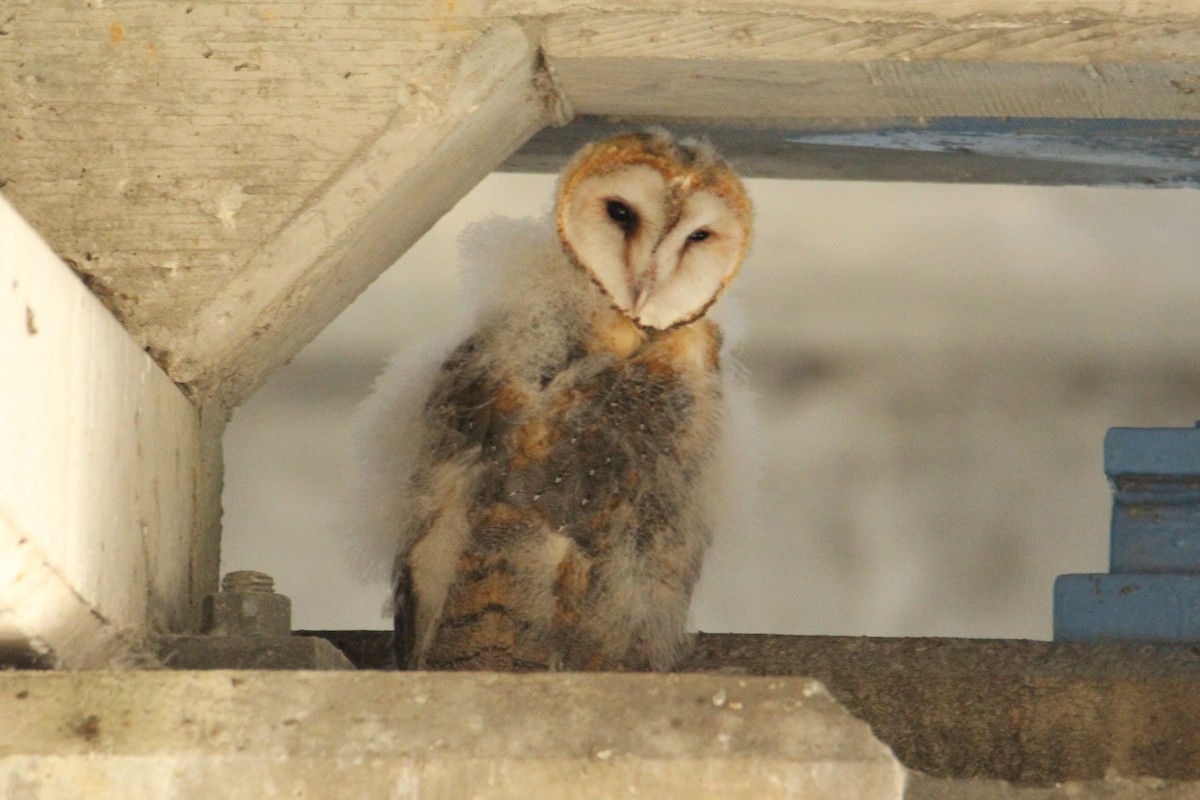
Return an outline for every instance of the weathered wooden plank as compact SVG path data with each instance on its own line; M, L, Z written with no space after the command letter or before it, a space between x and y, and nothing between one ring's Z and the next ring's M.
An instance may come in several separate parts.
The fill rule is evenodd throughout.
M1200 20L1194 11L1171 17L1116 16L1079 9L1069 15L996 13L978 20L895 11L863 18L795 8L791 14L705 12L568 14L547 21L544 40L546 56L576 110L582 114L656 116L726 121L865 120L941 117L1200 119Z
M202 425L200 413L110 314L6 202L0 199L0 520L0 660L14 652L35 651L54 663L75 667L97 666L138 653L142 638L151 630L188 630L198 610L199 596L215 583L216 551L211 529L220 512L213 493L212 464L201 463L214 452L221 432Z
M557 172L582 142L651 124L669 124L678 132L707 138L747 176L790 179L957 182L1062 185L1200 186L1200 120L1135 120L944 118L881 123L877 128L848 127L839 129L804 128L801 123L788 128L714 126L653 117L621 119L582 116L566 127L544 129L504 163L502 170L518 172Z
M808 16L847 22L861 22L867 20L918 20L976 27L1001 27L1014 18L1070 19L1080 16L1117 18L1175 18L1200 13L1200 3L1195 0L1091 0L1084 6L1074 0L905 0L904 4L889 0L726 0L719 5L721 10L733 13L758 13ZM596 11L596 0L459 0L454 7L463 15L536 16ZM656 11L666 13L712 9L693 0L613 0L603 5L610 12L637 12ZM442 5L433 1L431 8Z
M443 59L435 83L410 83L406 102L379 137L372 142L291 221L257 249L253 257L223 287L198 308L182 336L159 339L171 376L201 393L234 406L260 385L271 371L286 362L478 182L545 124L564 120L566 111L547 100L536 49L516 24L497 24L466 48Z
M155 349L173 345L178 333L234 276L263 242L286 226L397 118L425 119L436 104L434 93L453 53L479 38L485 25L451 17L425 2L150 2L126 0L81 4L67 0L11 0L0 7L0 187L60 255L75 264L138 339Z

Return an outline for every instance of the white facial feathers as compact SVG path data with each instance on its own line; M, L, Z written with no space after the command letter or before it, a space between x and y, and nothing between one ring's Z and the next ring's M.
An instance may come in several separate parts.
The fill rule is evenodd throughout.
M678 143L664 134L634 135L619 136L586 147L563 174L556 213L559 233L565 251L607 294L615 307L641 327L662 330L690 322L702 316L737 272L746 250L751 224L749 203L739 180L711 150L693 143Z
M665 178L656 170L646 165L633 165L612 173L585 180L565 199L568 208L562 217L564 240L569 242L577 260L587 268L619 309L629 314L635 302L637 265L648 265L653 254L653 249L666 221L661 201L668 188ZM610 203L619 203L630 212L629 223L624 226L614 218Z
M652 257L653 280L649 283L644 302L633 318L641 325L661 329L696 318L716 299L737 271L745 248L748 231L734 219L724 201L716 195L700 190L686 199L678 222L664 233Z

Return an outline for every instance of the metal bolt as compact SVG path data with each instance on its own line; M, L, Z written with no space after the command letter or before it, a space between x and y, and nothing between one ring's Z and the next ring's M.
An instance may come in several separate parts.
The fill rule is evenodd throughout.
M272 577L264 573L250 570L228 572L221 581L221 592L240 592L273 594L274 590L274 582Z
M228 573L223 577L220 593L206 595L202 608L203 613L202 632L216 636L283 637L291 634L291 602L288 597L274 592L274 582L272 577L264 573L246 570Z

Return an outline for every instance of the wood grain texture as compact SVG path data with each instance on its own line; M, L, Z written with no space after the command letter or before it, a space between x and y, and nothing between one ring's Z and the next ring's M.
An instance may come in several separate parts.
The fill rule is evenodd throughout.
M187 631L198 612L200 595L215 586L216 559L195 561L196 528L215 521L220 507L200 507L213 499L202 458L221 432L202 429L199 412L67 267L63 265L7 203L0 203L0 400L0 647L0 651L33 647L64 667L100 666L137 650L147 630Z
M932 19L910 14L857 20L811 14L717 14L684 11L674 15L626 13L564 15L547 23L544 50L576 112L588 114L639 115L750 121L888 119L932 117L1049 117L1179 119L1200 119L1200 93L1191 89L1200 77L1200 19L1113 18L1109 16L1001 15L981 20Z
M454 81L458 52L481 36L484 25L461 22L415 3L110 2L85 5L55 1L7 3L0 17L0 187L60 254L90 278L93 288L164 364L180 345L181 334L243 269L263 244L290 225L397 120L428 127L445 100L439 93ZM241 341L250 339L251 330L240 329Z
M536 50L518 26L506 22L492 27L464 48L436 60L436 70L408 82L404 104L341 172L313 195L305 207L258 247L222 287L203 300L186 324L158 339L166 344L165 363L174 378L202 394L235 406L335 318L351 301L477 183L538 130L565 113L545 101L538 86L539 66Z
M1200 186L1200 155L1195 146L1200 137L1200 121L1156 120L946 118L873 121L875 126L842 123L842 127L824 131L819 120L798 121L784 128L717 125L652 116L620 118L583 115L566 127L543 129L500 167L512 172L557 172L582 144L642 125L669 124L681 135L699 136L709 141L745 176L790 179L954 182L1060 185Z

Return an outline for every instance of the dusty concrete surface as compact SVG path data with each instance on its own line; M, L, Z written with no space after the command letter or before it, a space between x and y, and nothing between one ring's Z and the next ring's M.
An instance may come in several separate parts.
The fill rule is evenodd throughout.
M164 666L181 670L239 669L246 670L347 670L355 668L343 653L324 639L299 636L283 637L198 635L200 636L165 636L157 640L157 654Z
M1015 640L893 639L735 635L700 635L694 656L683 670L733 669L751 674L808 675L821 680L847 709L867 722L907 766L939 777L992 778L1039 784L1103 779L1107 774L1200 780L1200 652L1196 648L1146 645L1089 645Z
M1073 782L1047 787L1018 786L1002 781L934 778L911 772L904 800L1193 800L1200 795L1200 782L1173 782L1154 779L1130 779L1115 777L1100 781Z
M392 632L388 630L327 630L319 631L297 630L293 634L297 636L317 637L328 641L341 652L359 669L395 669L395 659L392 647Z
M1110 774L1200 782L1200 647L1154 645L1091 645L1015 640L780 636L699 634L693 654L679 671L765 676L813 676L825 684L840 703L868 724L906 766L934 777L995 779L1045 785L1065 781L1098 781ZM314 633L329 639L362 669L388 666L388 632L325 632Z
M257 798L274 797L523 798L782 798L900 800L906 772L862 722L851 718L814 680L711 675L599 674L519 675L456 673L160 672L4 672L0 680L0 787L20 798Z

